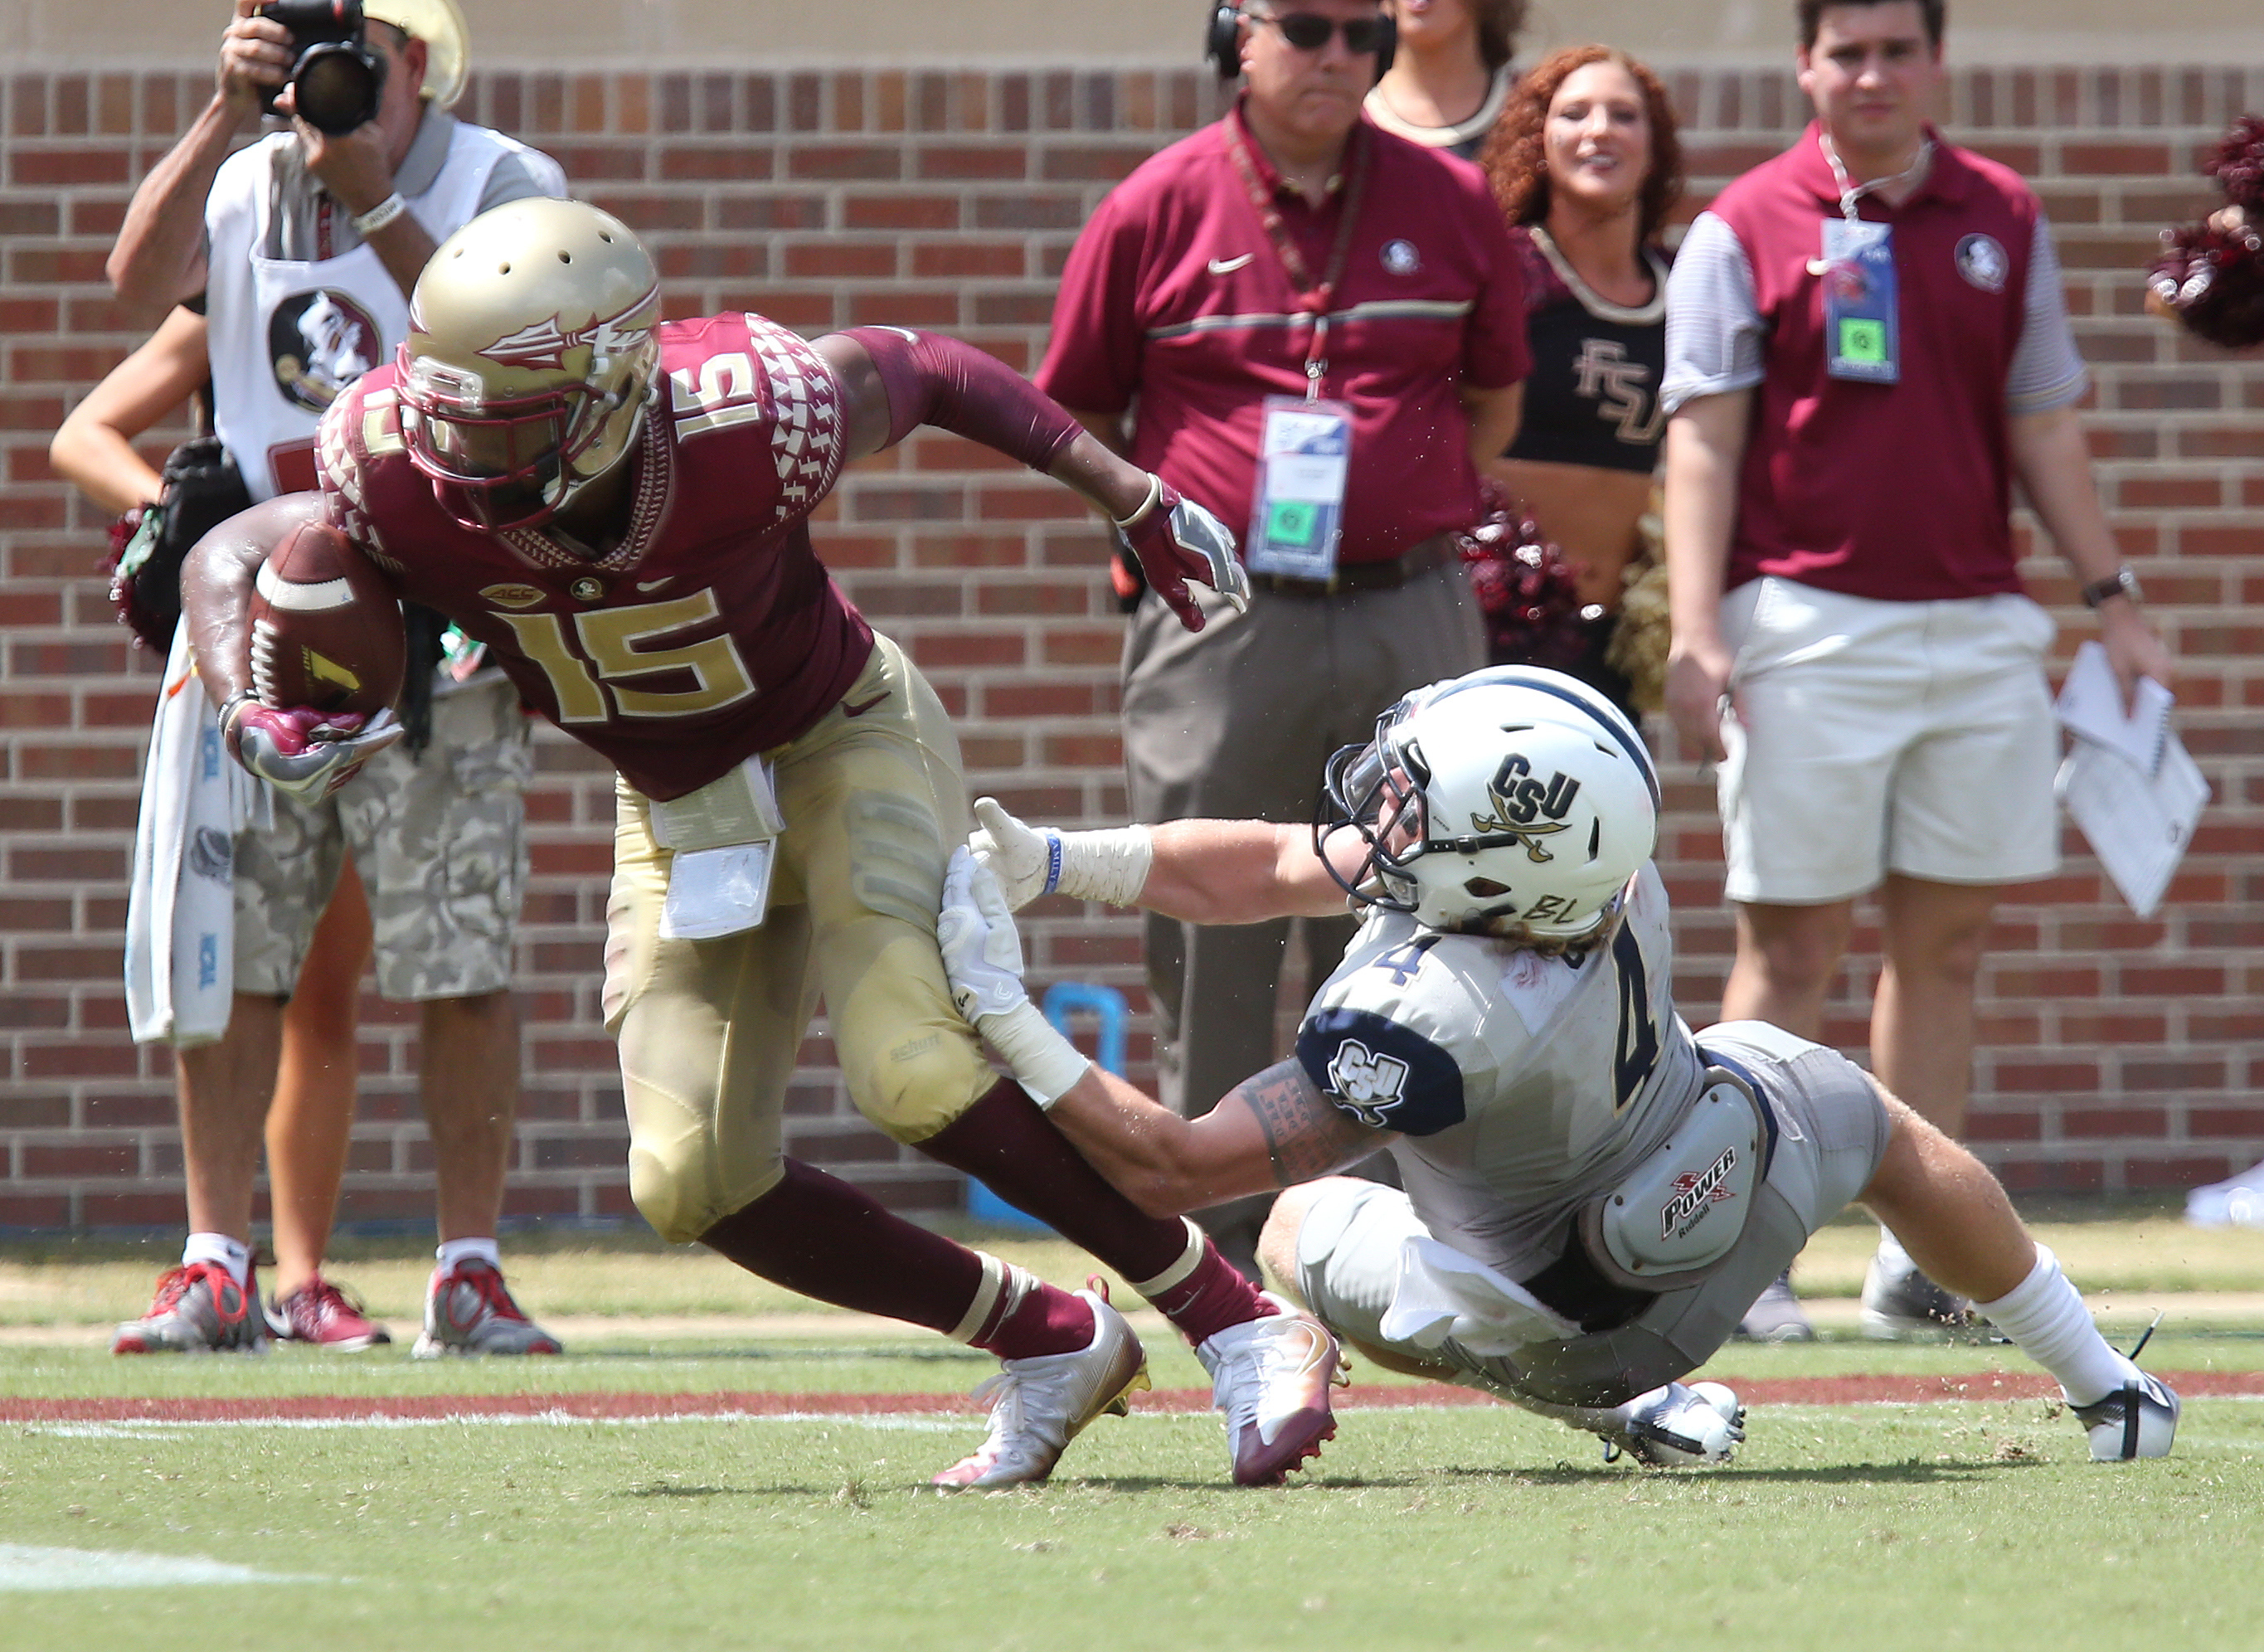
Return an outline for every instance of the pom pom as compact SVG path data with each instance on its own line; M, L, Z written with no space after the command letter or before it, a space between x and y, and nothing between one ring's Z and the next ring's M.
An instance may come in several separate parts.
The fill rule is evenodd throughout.
M2264 208L2264 117L2251 115L2239 118L2203 169L2205 174L2217 181L2231 204L2254 210Z
M1579 673L1597 648L1600 631L1610 624L1610 615L1599 606L1582 605L1575 576L1559 547L1548 539L1528 509L1488 482L1482 495L1486 514L1476 525L1456 536L1456 545L1485 623L1491 658Z
M2148 271L2149 288L2187 329L2205 340L2225 348L2242 349L2264 342L2264 235L2245 226L2229 230L2206 221L2181 227L2164 233L2165 253Z

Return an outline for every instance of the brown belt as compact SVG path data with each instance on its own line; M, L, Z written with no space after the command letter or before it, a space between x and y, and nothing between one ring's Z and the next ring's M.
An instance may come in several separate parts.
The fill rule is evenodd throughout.
M1331 579L1313 580L1252 572L1248 578L1253 591L1284 596L1320 597L1397 587L1421 575L1457 560L1453 533L1443 532L1419 542L1396 558L1339 564Z

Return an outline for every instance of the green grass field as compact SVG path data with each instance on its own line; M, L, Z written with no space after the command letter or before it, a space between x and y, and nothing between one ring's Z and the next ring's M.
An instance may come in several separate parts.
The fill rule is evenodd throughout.
M925 1482L981 1435L967 1414L596 1422L565 1417L0 1422L0 1648L73 1648L134 1642L196 1648L672 1647L987 1648L1338 1647L2246 1648L2261 1640L2243 1582L2258 1559L2264 1401L2199 1397L2167 1462L2093 1466L2075 1424L2042 1402L1755 1406L1737 1465L1680 1474L1604 1465L1594 1441L1503 1407L1349 1409L1317 1470L1275 1491L1231 1489L1215 1417L1150 1410L1093 1426L1046 1488L940 1495ZM152 1259L72 1251L0 1253L0 1399L20 1419L46 1402L389 1396L407 1407L485 1394L963 1395L993 1367L964 1349L766 1293L689 1255L585 1246L517 1257L512 1273L531 1308L580 1324L558 1361L420 1364L395 1348L343 1356L287 1347L263 1358L112 1359L94 1327L143 1305ZM2231 1297L2196 1315L2181 1289L2233 1290L2258 1235L2199 1235L2143 1217L2050 1231L2079 1279L2170 1310L2146 1362L2186 1372L2264 1370L2255 1313ZM1729 1380L2027 1369L2001 1345L1881 1346L1838 1337L1809 1347L1726 1349L1708 1373ZM374 1247L337 1269L405 1329L424 1265L399 1247ZM1162 1331L1143 1330L1159 1390L1201 1387L1201 1367ZM1830 1229L1806 1263L1812 1289L1869 1243L1857 1227ZM1027 1241L1010 1248L1057 1279L1078 1277L1074 1253ZM1394 1380L1361 1366L1352 1398Z

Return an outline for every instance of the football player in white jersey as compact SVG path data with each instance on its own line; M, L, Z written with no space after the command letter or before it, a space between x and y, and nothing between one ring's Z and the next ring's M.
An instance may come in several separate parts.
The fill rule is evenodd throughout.
M2105 1343L2051 1252L2034 1242L1982 1163L1839 1054L1760 1022L1723 1023L1695 1036L1673 1010L1667 895L1654 866L1658 779L1638 734L1609 703L1568 676L1510 665L1430 686L1384 713L1374 743L1338 754L1317 827L1197 820L1091 833L1033 830L987 799L947 885L941 939L961 1007L986 1031L1031 1021L1010 909L1054 890L1214 924L1367 908L1369 918L1310 1007L1292 1058L1245 1082L1206 1116L1184 1120L1097 1066L1041 1102L1096 1168L1159 1214L1282 1187L1260 1245L1263 1262L1339 1337L1387 1367L1467 1384L1602 1436L1607 1449L1665 1465L1727 1461L1743 1436L1743 1410L1723 1384L1678 1380L1707 1360L1816 1227L1859 1200L1900 1237L1929 1275L1958 1292L2061 1382L2099 1460L2166 1454L2180 1417L2177 1395ZM1393 1153L1405 1191L1332 1174L1382 1148Z

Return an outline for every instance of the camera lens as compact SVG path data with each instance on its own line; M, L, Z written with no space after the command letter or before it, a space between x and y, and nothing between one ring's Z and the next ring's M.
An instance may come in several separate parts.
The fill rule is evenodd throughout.
M294 79L297 112L318 130L333 136L352 131L376 116L379 99L378 78L366 57L346 44L342 43L314 47L300 60Z

